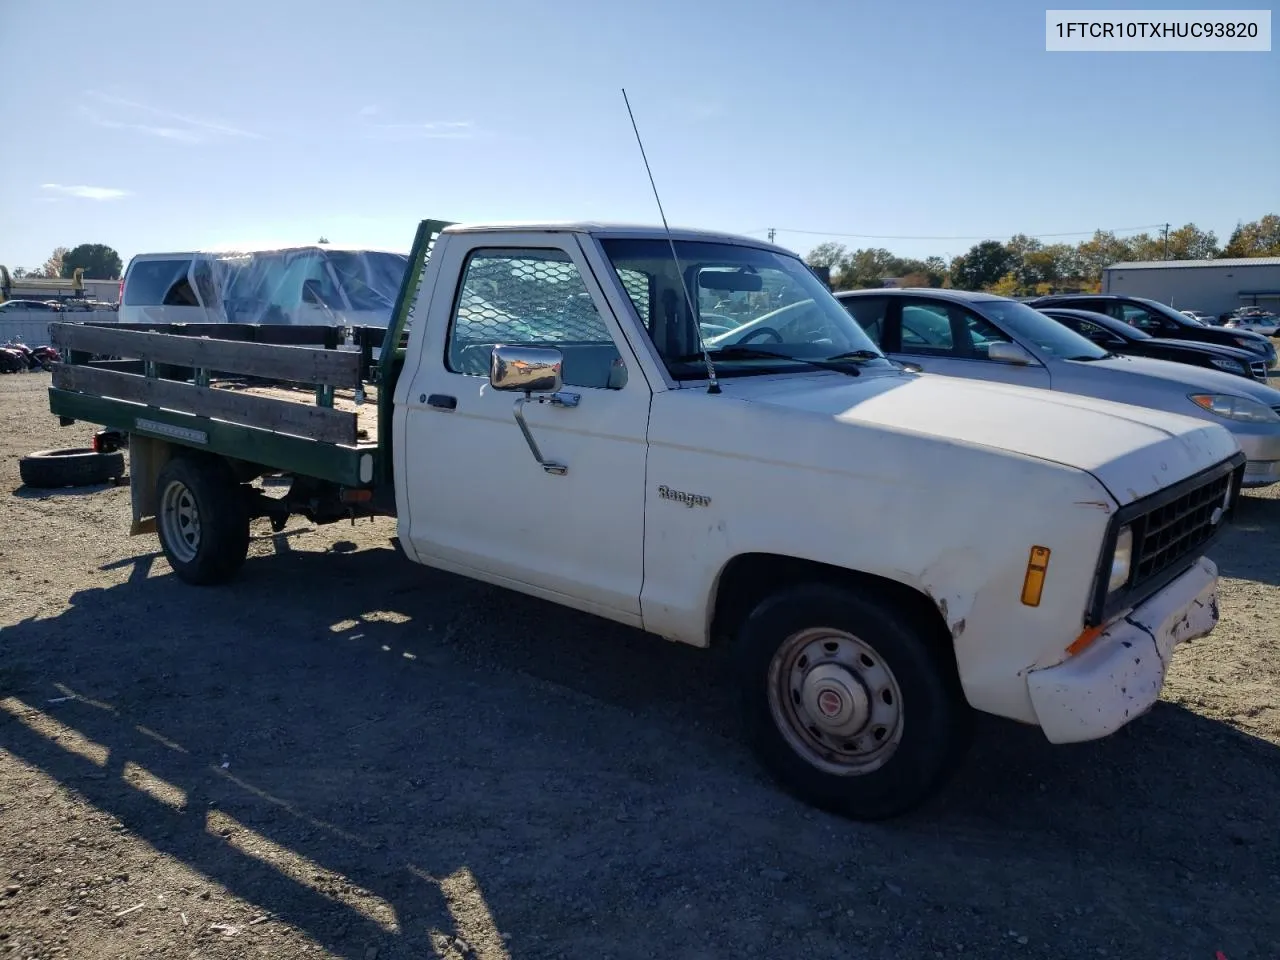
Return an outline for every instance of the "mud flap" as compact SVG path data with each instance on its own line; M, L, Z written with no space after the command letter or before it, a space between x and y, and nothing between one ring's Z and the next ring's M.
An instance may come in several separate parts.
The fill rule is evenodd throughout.
M157 508L155 487L160 471L172 455L172 445L166 441L130 433L129 438L129 457L131 480L130 486L132 513L130 536L156 532L156 520L155 513Z

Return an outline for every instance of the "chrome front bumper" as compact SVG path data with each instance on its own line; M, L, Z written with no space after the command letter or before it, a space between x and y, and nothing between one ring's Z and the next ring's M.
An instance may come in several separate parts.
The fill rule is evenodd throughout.
M1029 694L1038 723L1051 743L1079 742L1105 737L1147 711L1158 701L1175 645L1208 635L1218 623L1218 569L1210 559L1201 557L1193 567L1128 614L1112 623L1082 652L1055 666L1031 671L1027 679Z

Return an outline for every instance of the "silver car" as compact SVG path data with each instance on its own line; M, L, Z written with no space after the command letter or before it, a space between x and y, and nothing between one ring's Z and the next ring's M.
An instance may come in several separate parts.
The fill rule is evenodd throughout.
M933 373L1055 390L1188 415L1218 423L1232 432L1248 459L1244 480L1246 486L1264 486L1280 481L1280 389L1241 377L1162 360L1113 354L1021 302L989 294L927 288L923 289L874 289L836 293L836 297L887 355Z

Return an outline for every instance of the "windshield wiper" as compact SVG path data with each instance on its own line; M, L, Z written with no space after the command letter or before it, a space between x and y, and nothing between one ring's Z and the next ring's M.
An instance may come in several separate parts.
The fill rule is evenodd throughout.
M774 351L748 346L730 346L707 351L713 360L761 359L773 359L803 364L815 368L832 370L854 376L860 376L860 369L846 365L856 357L843 355L835 357L819 359L798 357ZM702 360L702 353L669 358L668 362L677 363L695 362Z
M1119 355L1113 352L1107 352L1100 356L1082 356L1066 357L1067 360L1083 362L1102 360L1119 357Z
M877 359L885 359L882 354L875 351L864 349L859 349L850 351L823 358L828 361L839 361L864 359L868 360Z

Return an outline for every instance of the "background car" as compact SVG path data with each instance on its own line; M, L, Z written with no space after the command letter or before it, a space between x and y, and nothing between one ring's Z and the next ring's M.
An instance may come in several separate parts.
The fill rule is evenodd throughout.
M1060 391L1186 415L1217 423L1232 432L1248 459L1243 484L1263 487L1280 481L1280 390L1240 376L1157 359L1114 354L1024 303L990 294L928 288L849 290L835 296L890 359L913 362L927 372Z
M1248 331L1268 337L1273 337L1280 333L1280 317L1260 310L1249 310L1237 314L1223 324L1226 329Z
M1101 294L1056 294L1037 298L1028 304L1037 309L1050 306L1082 309L1106 314L1136 327L1153 336L1213 343L1244 348L1261 354L1266 360L1269 370L1277 365L1277 349L1267 337L1247 330L1234 330L1213 326L1202 326L1167 305L1146 298Z
M1183 310L1179 312L1202 325L1209 326L1216 325L1217 321L1216 318L1209 314L1193 310Z
M57 304L44 301L25 299L11 299L0 304L0 315L28 314L32 312L46 313L59 311L61 307Z
M1045 307L1040 311L1109 351L1117 354L1148 357L1219 370L1267 383L1268 371L1265 361L1255 353L1240 348L1200 342L1153 337L1141 330L1107 315L1071 308Z

